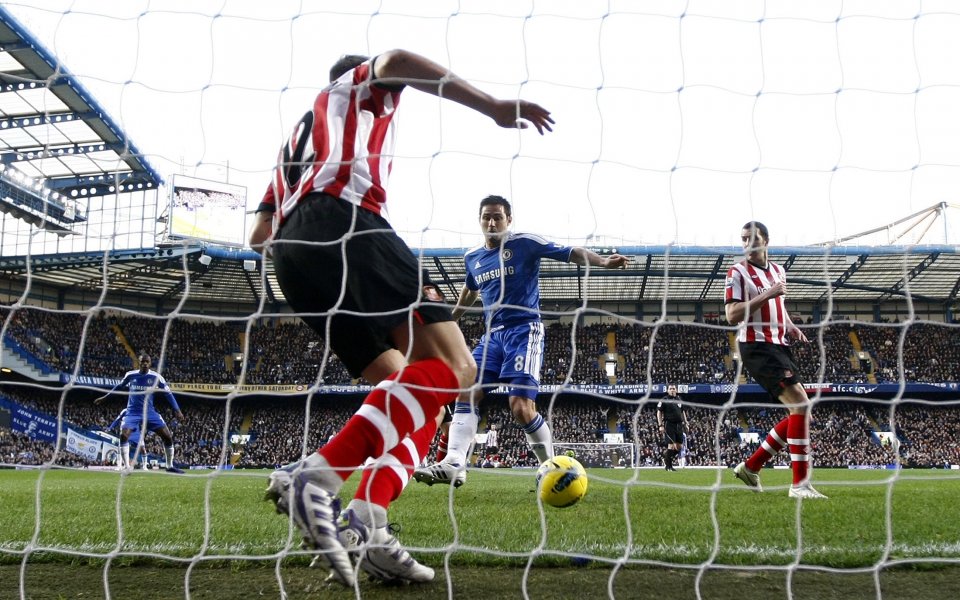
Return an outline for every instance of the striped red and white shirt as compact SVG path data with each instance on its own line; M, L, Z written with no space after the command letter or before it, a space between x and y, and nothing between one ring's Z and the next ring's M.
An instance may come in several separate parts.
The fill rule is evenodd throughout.
M786 280L785 272L781 266L769 261L765 270L745 260L736 264L728 270L725 285L725 303L749 301L777 283ZM788 317L785 306L785 296L781 295L755 308L748 317L744 326L739 329L737 340L741 342L762 342L783 345L791 344L787 336Z
M290 215L301 199L312 192L324 192L380 214L386 199L386 192L395 144L395 112L403 87L373 85L373 58L349 71L318 94L311 110L304 115L279 153L277 169L258 210L275 210L275 229Z

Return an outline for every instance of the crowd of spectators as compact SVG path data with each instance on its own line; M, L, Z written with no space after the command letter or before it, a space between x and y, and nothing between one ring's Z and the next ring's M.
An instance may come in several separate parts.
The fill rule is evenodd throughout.
M608 384L608 379L600 357L608 352L607 334L610 326L599 324L580 326L574 331L571 323L554 322L545 327L545 343L543 367L541 371L541 383L545 385L563 384L567 382L575 384Z
M157 405L173 430L177 446L177 461L185 465L210 466L232 464L237 467L273 467L291 462L330 439L358 408L358 396L311 395L289 398L181 399L184 421L174 421L166 406ZM895 463L898 448L902 464L909 466L939 466L960 463L960 451L950 438L936 432L960 430L960 404L908 401L890 405L882 401L853 402L822 399L812 409L811 441L817 466L885 465ZM608 432L622 434L624 443L636 446L636 466L660 466L663 444L655 416L656 399L629 399L592 396L554 396L543 408L559 444L600 444ZM778 405L714 405L687 403L686 409L689 425L684 456L687 466L734 465L750 454L785 411ZM121 396L94 407L88 394L29 386L4 385L0 392L5 399L39 412L89 430L106 430L126 403ZM538 466L521 429L515 425L505 398L491 394L482 405L481 432L496 428L498 443L493 451L480 444L475 450L475 465L491 462L499 466L532 467ZM39 464L51 461L53 445L7 429L0 438L0 455L4 464ZM577 450L592 466L628 466L632 459L622 447L614 453L597 448L594 454L578 445ZM81 467L87 462L60 449L56 464ZM147 450L157 458L163 455L157 437L147 435ZM885 443L876 432L891 432L895 443ZM777 465L788 465L786 452L771 461ZM741 433L757 434L753 440Z
M363 384L350 376L317 335L297 320L266 318L253 322L192 318L151 318L96 311L77 313L22 307L0 309L7 339L52 370L117 379L133 366L132 354L146 352L154 356L156 366L170 383L237 383L244 363L244 383L266 385ZM738 373L732 330L717 323L635 322L581 324L555 321L546 325L545 357L540 381L545 385L665 383L733 383ZM221 399L190 398L183 423L172 422L181 462L199 465L275 466L297 459L304 450L322 445L356 409L356 401L339 396L314 395L309 398L236 398L228 405ZM803 380L839 383L960 381L960 325L923 322L868 324L835 320L823 326L803 326L812 343L794 347ZM875 432L893 430L904 465L960 464L960 452L933 433L946 427L960 430L960 407L900 403L892 415L871 405L822 401L814 408L811 438L819 465L886 464L893 460L894 445L878 443ZM558 394L546 410L557 441L576 444L600 442L604 433L622 433L627 444L637 444L639 465L659 465L662 446L654 415L655 402L580 395L576 400ZM782 408L690 405L686 462L692 465L737 464L756 444L740 437L744 431L763 435L782 415ZM22 385L0 389L7 399L87 429L106 429L126 402L118 395L99 408L90 403L90 391L73 388L50 390ZM493 395L485 405L483 427L497 429L498 444L492 453L478 448L477 461L504 466L536 466L522 433L514 424L504 401ZM2 439L3 462L50 462L53 448L8 430ZM469 345L474 348L484 333L484 319L470 315L459 322ZM597 454L590 461L617 466L624 456ZM617 367L612 377L604 368L611 354ZM161 454L154 436L148 436L148 450ZM76 459L58 452L56 460L77 464ZM237 432L248 437L230 441ZM786 465L786 455L774 459Z
M626 359L621 380L627 383L666 382L702 383L733 383L735 375L735 367L732 362L728 332L716 326L692 323L680 324L666 324L653 326L644 324L621 325L616 331L617 351Z
M345 367L313 330L299 322L286 321L277 324L267 323L251 328L250 351L250 363L245 381L250 384L281 385L301 385L349 383L351 379Z
M343 365L314 332L299 321L287 319L260 319L252 323L180 317L152 318L112 314L59 312L26 307L0 310L0 315L7 323L6 337L53 371L73 373L80 356L79 374L115 378L134 367L134 356L145 351L169 383L237 384L245 361L244 383L266 385L363 384L350 377ZM581 324L553 321L545 327L545 350L540 382L545 385L676 383L733 383L737 378L736 350L730 330L716 322L633 322ZM895 382L935 382L960 380L960 325L927 323L875 324L835 321L822 326L803 325L811 344L793 346L803 380L837 383ZM482 318L469 317L460 321L466 340L474 348L485 330ZM605 369L610 354L616 367L612 378ZM741 372L741 382L751 381Z
M885 324L857 325L857 332L863 348L876 362L876 378L880 381L923 381L927 382L956 381L960 370L960 325L955 324L949 325L927 323L899 324ZM900 348L902 338L902 356Z

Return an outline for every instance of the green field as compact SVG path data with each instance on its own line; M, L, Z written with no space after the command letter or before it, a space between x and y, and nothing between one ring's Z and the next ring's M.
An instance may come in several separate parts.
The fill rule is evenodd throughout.
M743 597L744 581L800 586L819 577L828 582L863 578L867 598L874 597L875 573L887 578L922 576L942 592L955 584L960 597L960 471L858 471L821 469L815 472L815 485L831 499L801 503L788 498L789 470L764 471L765 493L757 494L743 486L729 471L590 470L590 491L581 503L565 510L537 506L533 471L472 471L464 488L412 484L391 509L391 519L401 527L398 537L421 561L437 568L439 581L416 593L421 597L444 597L475 576L488 589L493 582L504 585L507 597L522 597L523 582L549 585L565 572L594 585L569 591L568 586L529 597L595 597L644 597L617 590L634 578L649 583L676 576L677 586L690 585L721 594L730 575L748 576L731 587L731 597ZM305 568L310 559L297 549L298 536L262 497L266 471L192 472L185 476L138 472L123 477L114 472L36 471L0 471L0 597L51 597L37 586L50 582L43 573L77 572L72 582L59 577L60 597L90 597L72 594L87 571L103 597L103 578L124 580L124 573L149 573L159 581L169 574L181 589L161 588L172 597L183 597L183 587L219 573L237 582L263 574L268 596L279 595L279 581L289 581L289 595L340 592L320 584L323 573ZM364 581L365 597L399 594L397 589L381 590ZM112 597L154 597L143 593L121 596L111 587ZM349 498L356 476L343 491Z

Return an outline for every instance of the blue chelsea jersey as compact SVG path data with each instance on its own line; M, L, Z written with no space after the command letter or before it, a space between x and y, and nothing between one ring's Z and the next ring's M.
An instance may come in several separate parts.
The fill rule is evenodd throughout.
M540 300L539 281L540 259L547 258L568 262L573 248L557 244L533 234L510 233L501 246L489 249L482 245L467 252L465 256L466 286L472 291L479 291L484 307L484 313L491 328L509 327L540 320Z
M128 389L129 393L127 409L128 413L142 414L145 408L147 412L155 411L154 400L154 394L159 393L165 395L167 400L174 411L180 410L177 402L162 376L155 371L151 370L144 374L140 373L138 369L126 373L122 381L114 389L124 387Z

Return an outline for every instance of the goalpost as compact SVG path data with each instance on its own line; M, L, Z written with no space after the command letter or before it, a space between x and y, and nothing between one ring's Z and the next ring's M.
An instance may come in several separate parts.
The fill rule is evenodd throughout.
M492 94L541 102L557 118L555 132L543 137L496 127L460 106L411 91L404 93L389 192L390 223L430 269L441 268L448 300L458 294L464 271L424 257L425 247L459 252L480 242L475 205L486 194L503 194L514 204L514 228L575 246L667 249L620 279L564 263L541 281L544 295L561 277L581 277L575 296L542 306L551 319L620 323L646 330L648 345L631 349L637 386L667 383L652 365L665 344L682 348L682 336L665 338L666 325L723 332L723 271L738 259L740 225L756 218L771 227L771 246L823 248L823 262L792 279L791 290L817 288L807 301L787 304L817 317L805 359L829 363L823 336L838 323L833 291L867 265L866 253L832 251L853 231L870 230L862 244L907 246L882 266L900 275L886 290L864 284L852 319L889 334L899 384L907 383L906 328L943 309L934 326L955 337L956 273L942 279L946 300L912 292L960 239L943 210L960 182L957 11L941 3L624 1L386 0L335 3L200 1L103 4L84 0L19 0L0 7L29 34L18 40L14 21L0 20L0 231L2 334L56 329L69 342L18 349L4 345L0 366L32 374L27 380L0 378L3 424L28 414L35 428L19 442L37 455L67 422L102 418L71 402L116 384L124 354L152 343L164 375L193 368L217 380L191 381L186 388L195 401L217 403L202 424L183 422L201 431L192 455L218 469L189 474L204 485L171 484L171 496L195 499L203 516L186 531L158 522L137 526L159 499L145 495L135 476L108 474L109 510L79 514L71 501L85 489L60 485L57 475L89 474L43 455L28 493L15 496L24 515L0 528L0 568L11 566L22 598L48 559L60 565L81 557L96 565L109 598L117 563L155 562L183 567L182 586L170 594L189 598L208 564L268 565L268 581L288 597L287 585L314 591L324 575L307 570L298 532L256 504L266 473L233 468L229 435L260 425L263 431L243 452L260 460L274 444L288 450L291 461L327 440L351 411L331 411L323 399L359 389L338 380L345 368L314 340L290 338L283 358L265 365L261 332L293 322L271 269L243 245L249 219L273 173L278 149L327 80L327 69L340 55L404 48L429 56ZM897 471L866 483L831 472L834 506L855 501L849 489L885 489L870 529L885 533L871 548L826 535L808 542L817 506L785 503L783 486L749 498L724 467L713 480L660 480L640 466L639 438L651 447L662 442L638 410L654 399L648 387L639 400L616 399L636 413L628 424L634 443L554 442L555 454L570 452L588 468L633 468L628 475L592 477L590 496L573 510L539 510L516 530L536 529L536 542L513 546L483 537L461 507L473 493L477 513L502 500L471 489L502 473L471 474L466 487L441 497L435 488L411 490L445 533L418 537L411 527L397 537L439 574L430 591L454 596L467 553L482 565L517 564L523 576L489 583L501 593L531 597L554 576L537 561L601 567L580 571L610 597L632 597L616 581L629 566L690 573L696 597L704 596L715 573L775 573L791 598L802 575L864 575L877 598L887 597L880 578L898 565L958 566L960 550L937 531L900 532L894 498L905 478ZM701 500L696 516L710 515L706 531L659 529L645 520L650 499L665 490ZM577 367L607 352L601 337L580 349L572 338L550 364L558 389L573 384ZM756 514L772 512L778 538L731 547L728 533ZM738 452L734 423L719 418L696 434L709 437L717 466ZM572 523L589 522L593 511L626 516L607 540L569 538ZM941 205L942 224L892 231L909 203L908 212ZM903 387L887 405L865 417L895 430ZM717 261L701 277L687 251L691 246L717 249ZM118 319L140 319L118 355L97 355L104 344L120 347ZM895 304L889 324L865 315L879 298ZM491 521L536 501L522 495L510 499ZM715 384L728 399L719 412L734 410L735 384ZM684 349L680 360L696 373L700 349ZM276 409L287 395L309 398L287 412ZM66 96L44 95L68 80L79 82ZM225 522L226 507L247 502L251 507ZM527 471L506 469L515 493ZM926 544L899 542L899 535L938 537ZM612 354L600 386L621 369ZM243 492L229 497L226 482L238 481ZM731 519L729 494L736 491L738 514ZM306 575L287 576L289 565L305 567ZM253 385L244 389L226 381L235 376ZM26 413L6 417L14 403ZM814 376L828 382L827 365ZM0 479L23 474L0 469Z

